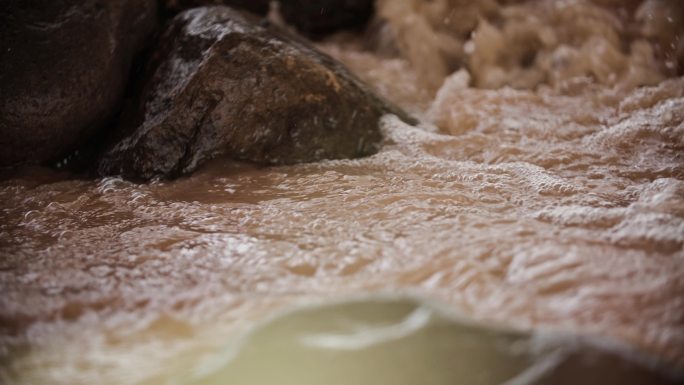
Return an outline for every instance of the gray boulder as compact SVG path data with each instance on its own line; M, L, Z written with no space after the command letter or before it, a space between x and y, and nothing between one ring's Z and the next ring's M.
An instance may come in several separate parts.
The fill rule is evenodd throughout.
M266 164L287 164L332 159L358 157L374 153L381 138L377 122L383 114L394 113L407 120L411 120L402 112L374 94L338 62L316 50L303 40L227 7L203 7L185 11L175 18L163 35L150 64L150 72L133 117L122 124L111 139L99 163L99 172L104 175L119 174L132 179L170 178L189 173L210 158L225 154L234 159Z
M123 95L134 54L141 48L154 27L156 19L156 0L46 0L4 1L0 16L0 166L22 163L37 163L56 158L71 150L105 124L116 111Z

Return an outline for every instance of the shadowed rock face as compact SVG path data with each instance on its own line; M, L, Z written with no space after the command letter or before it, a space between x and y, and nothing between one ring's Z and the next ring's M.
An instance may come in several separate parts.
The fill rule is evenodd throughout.
M310 36L318 36L337 31L341 29L359 26L365 24L371 17L374 11L374 0L368 0L279 0L279 6L283 18L291 25L296 27L299 31ZM163 0L162 5L171 12L178 12L192 8L202 6L223 5L245 10L261 15L265 15L269 9L270 0Z
M260 15L264 15L268 12L270 0L163 0L163 4L166 9L175 12L179 12L188 9L202 6L223 5L249 11Z
M226 7L207 7L189 10L177 16L162 37L151 63L151 73L144 87L137 111L129 121L122 124L99 163L99 173L104 174L119 174L136 179L150 179L156 177L174 177L191 172L206 160L224 154L236 159L266 164L284 164L361 156L372 154L381 138L377 122L384 113L395 113L407 119L403 113L373 94L341 65L299 39L267 25L259 25L248 16Z
M285 0L280 2L280 8L284 19L289 23L295 26L302 32L311 35L318 35L333 32L340 29L358 26L365 24L373 14L374 8L374 0L322 0L318 1L296 0Z
M46 1L29 0L4 2L0 15L0 106L0 165L23 163L37 163L57 157L71 150L81 141L103 125L115 111L124 91L132 59L154 27L156 11L156 0L66 0Z

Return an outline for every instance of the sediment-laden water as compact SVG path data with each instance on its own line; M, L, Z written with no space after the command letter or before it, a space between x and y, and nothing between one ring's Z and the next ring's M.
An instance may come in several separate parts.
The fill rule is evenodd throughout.
M417 45L401 38L394 57L364 46L360 38L338 37L322 43L321 48L337 57L384 94L423 119L421 126L410 126L389 115L381 121L386 140L378 154L364 159L264 168L217 159L186 179L139 184L117 178L89 179L37 168L7 172L0 186L0 377L19 383L83 384L156 383L187 370L250 324L293 304L371 293L412 293L439 301L468 316L525 330L546 327L610 336L648 352L674 367L684 368L684 78L674 76L654 53L655 39L626 41L618 11L586 25L614 28L618 46L633 45L626 53L608 58L613 42L609 29L603 42L561 45L563 32L537 15L559 41L543 44L524 71L487 53L487 43L477 43L513 22L483 28L464 48L465 61L479 56L479 66L436 77L411 63ZM569 63L562 78L550 79L544 55ZM428 23L400 21L392 25L435 32ZM503 20L516 20L522 10L510 5L506 15ZM433 68L450 68L446 59Z

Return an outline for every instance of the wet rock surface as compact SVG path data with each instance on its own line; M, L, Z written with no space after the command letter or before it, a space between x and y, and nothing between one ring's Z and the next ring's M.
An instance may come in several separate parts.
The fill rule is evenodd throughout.
M81 141L102 127L115 112L123 94L134 54L141 48L154 26L156 10L156 0L105 1L101 0L66 0L48 1L4 1L0 17L0 128L0 166L21 163L37 163L58 157L71 150Z
M192 9L177 16L162 37L150 65L151 74L144 87L137 114L121 126L99 163L99 173L104 174L118 174L137 179L150 179L156 177L173 177L191 172L206 160L220 155L265 164L285 164L326 159L357 157L373 153L381 137L378 127L378 119L385 113L396 113L407 119L402 112L376 96L340 64L309 46L306 42L227 7L206 7Z
M302 32L311 35L318 35L333 32L340 29L359 26L365 24L371 17L374 11L374 0L330 0L316 1L294 0L292 1L281 1L280 6L281 13L286 21L295 26Z

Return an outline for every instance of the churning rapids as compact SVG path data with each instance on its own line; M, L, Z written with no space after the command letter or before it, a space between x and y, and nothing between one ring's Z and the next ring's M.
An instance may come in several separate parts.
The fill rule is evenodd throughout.
M634 40L628 55L613 48L611 36L600 35L584 45L566 43L537 13L535 56L518 70L486 52L490 42L502 50L518 26L501 35L509 24L481 24L469 42L448 44L472 66L443 76L411 64L416 55L442 70L450 61L430 50L430 44L400 44L395 55L378 53L353 37L336 37L319 45L387 96L421 118L421 126L410 126L389 115L381 121L386 140L378 154L364 159L264 168L218 159L182 180L137 184L117 178L83 179L60 172L36 168L8 173L0 184L0 377L22 383L79 384L158 383L220 349L229 337L273 313L294 304L372 293L412 293L442 302L477 320L501 323L525 330L544 327L609 336L651 353L674 367L684 368L684 79L655 68L652 49L646 41ZM407 36L437 36L426 17L423 24L392 19L391 1L386 4L387 28L420 30ZM545 56L568 65L561 80L545 76ZM593 13L591 28L617 28L613 16ZM510 10L511 21L524 17Z

